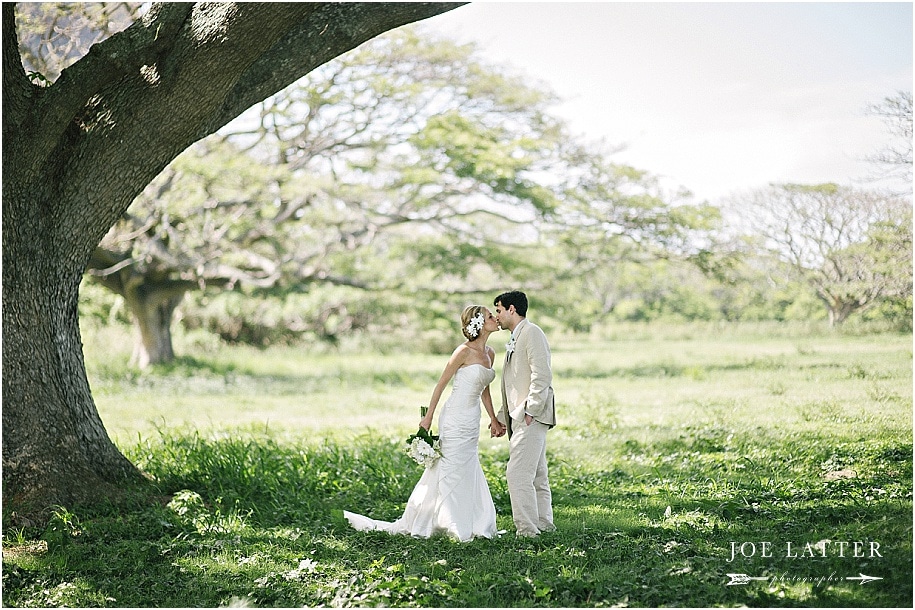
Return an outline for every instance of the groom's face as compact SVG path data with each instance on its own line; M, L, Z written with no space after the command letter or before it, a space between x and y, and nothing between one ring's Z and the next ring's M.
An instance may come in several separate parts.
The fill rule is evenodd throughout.
M509 328L508 324L510 313L511 312L503 307L501 301L495 304L495 317L499 324L500 329L504 330Z

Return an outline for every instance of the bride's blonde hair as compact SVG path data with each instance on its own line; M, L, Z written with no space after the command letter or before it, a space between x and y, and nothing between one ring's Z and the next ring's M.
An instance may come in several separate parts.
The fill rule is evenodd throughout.
M485 307L478 305L471 305L464 308L461 316L462 328L462 333L468 340L472 341L479 337L480 332L482 329L482 325L475 329L476 334L471 334L471 321L479 315L483 318L485 324Z

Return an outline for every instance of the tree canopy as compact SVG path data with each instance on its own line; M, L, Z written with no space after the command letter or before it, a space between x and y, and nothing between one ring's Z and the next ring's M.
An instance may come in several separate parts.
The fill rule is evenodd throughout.
M548 108L556 99L550 90L481 60L474 46L423 36L403 28L380 37L322 67L256 107L173 162L142 194L103 240L90 263L91 276L125 298L141 329L140 364L166 360L172 355L168 331L170 313L185 291L219 288L261 292L261 298L307 291L312 284L325 283L377 292L400 293L463 291L473 269L488 269L490 279L475 291L498 291L501 282L516 280L526 248L551 249L550 257L534 256L537 280L546 287L560 273L553 263L569 258L557 250L576 244L574 257L563 264L578 274L602 269L613 256L676 256L695 248L696 232L710 229L717 218L708 206L694 206L687 200L669 202L649 173L611 162L607 154L575 140ZM214 327L226 338L239 338L259 322L251 315ZM348 329L372 322L350 303ZM288 330L316 328L297 317ZM331 339L342 327L324 328ZM628 249L612 245L626 239Z

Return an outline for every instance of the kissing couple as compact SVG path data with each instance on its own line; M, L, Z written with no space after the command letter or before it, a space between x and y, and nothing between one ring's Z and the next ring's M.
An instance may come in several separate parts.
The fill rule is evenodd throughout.
M495 297L495 313L480 305L466 306L461 315L462 332L466 340L454 350L431 396L426 414L418 424L427 431L431 429L434 413L447 385L453 378L452 392L442 407L439 422L440 457L427 467L412 492L402 516L394 522L381 521L346 511L343 516L358 530L378 530L424 538L443 533L457 540L468 541L476 537L492 538L497 533L495 507L478 456L481 403L490 417L489 429L492 437L508 436L510 449L506 475L517 536L534 537L545 531L555 530L546 456L546 433L556 422L549 343L541 328L527 320L528 298L522 291L510 291ZM495 412L489 386L495 379L495 351L487 343L489 336L499 330L511 330L502 370L500 411Z

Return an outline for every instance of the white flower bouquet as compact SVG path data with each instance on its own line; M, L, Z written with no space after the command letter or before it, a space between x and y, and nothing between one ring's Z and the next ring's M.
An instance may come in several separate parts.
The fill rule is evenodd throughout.
M430 434L425 428L419 427L418 431L414 434L410 435L406 440L408 446L406 452L413 460L427 468L435 462L441 454L439 436ZM421 416L425 416L428 407L421 407Z

